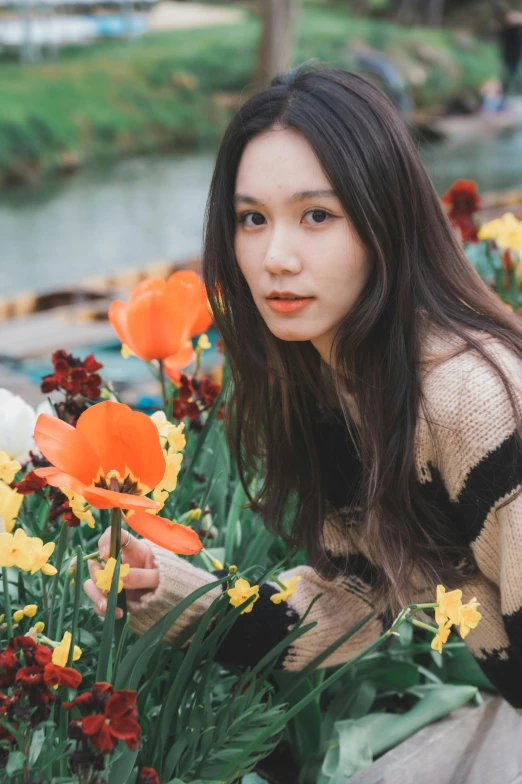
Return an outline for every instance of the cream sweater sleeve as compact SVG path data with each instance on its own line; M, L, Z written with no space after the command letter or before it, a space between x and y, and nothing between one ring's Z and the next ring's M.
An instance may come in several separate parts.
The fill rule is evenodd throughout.
M150 544L159 573L159 585L155 591L143 594L140 601L127 601L128 610L131 615L130 630L142 635L176 605L191 593L204 585L216 581L215 575L194 566L188 561L152 543ZM222 593L221 585L202 596L186 609L164 637L164 642L173 643L181 632L206 611L214 599Z

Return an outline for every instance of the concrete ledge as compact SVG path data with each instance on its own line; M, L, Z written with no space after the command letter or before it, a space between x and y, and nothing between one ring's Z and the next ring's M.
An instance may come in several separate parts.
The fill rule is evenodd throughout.
M501 698L483 694L485 701L481 707L464 707L421 731L411 738L385 754L368 768L348 780L352 784L522 784L522 717Z

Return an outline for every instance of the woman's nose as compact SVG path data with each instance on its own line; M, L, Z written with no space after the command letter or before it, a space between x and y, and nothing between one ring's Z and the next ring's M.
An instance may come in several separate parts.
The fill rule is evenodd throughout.
M298 272L301 268L301 263L297 255L287 250L270 250L265 257L264 266L264 270L272 274L280 274L283 272L289 272L293 273Z

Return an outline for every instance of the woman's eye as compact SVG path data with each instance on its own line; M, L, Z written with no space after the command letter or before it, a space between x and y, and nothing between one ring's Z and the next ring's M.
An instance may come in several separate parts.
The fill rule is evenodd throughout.
M316 225L325 222L331 214L324 210L316 208L305 213L305 215L309 215L313 216L314 222L317 222Z
M250 227L253 225L250 223L246 220L251 216L254 221L253 226L258 226L263 224L257 220L264 220L263 216L259 213L255 212L248 212L250 213L245 213L239 216L238 221L246 226Z

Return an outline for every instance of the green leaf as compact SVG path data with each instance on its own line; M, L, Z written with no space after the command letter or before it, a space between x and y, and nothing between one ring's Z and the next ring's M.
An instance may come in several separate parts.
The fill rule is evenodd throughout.
M353 720L335 723L335 736L326 754L321 770L321 774L318 779L318 784L345 784L349 778L372 763L373 759L371 746L369 740L369 733L367 728L359 726L357 722Z
M96 674L96 681L109 681L109 665L113 646L114 636L115 617L117 604L118 593L117 591L122 553L121 549L117 557L107 602L107 607L103 625L102 637L100 647L98 663ZM132 689L132 685L126 687Z
M23 752L19 751L12 751L9 755L6 767L5 769L7 776L11 776L23 770L27 757Z
M109 780L109 784L126 784L132 773L135 764L139 749L131 750L125 745L121 756L110 766ZM119 745L123 745L122 741ZM119 556L121 556L121 550Z
M78 621L80 604L83 592L83 572L84 564L82 556L82 550L79 545L76 549L77 566L75 578L75 594L71 633L71 641L66 666L71 668L73 660L74 647L77 643L78 635Z
M157 645L182 613L193 603L207 592L227 581L227 575L194 591L152 626L130 649L120 664L115 684L115 689L127 688L133 689L137 688L142 675L146 669L150 660L150 650Z
M61 570L69 528L66 522L63 522L60 532L56 557L54 564L57 571L53 578L52 586L51 587L47 634L52 640L52 633L54 622L54 610L58 587L61 577Z

